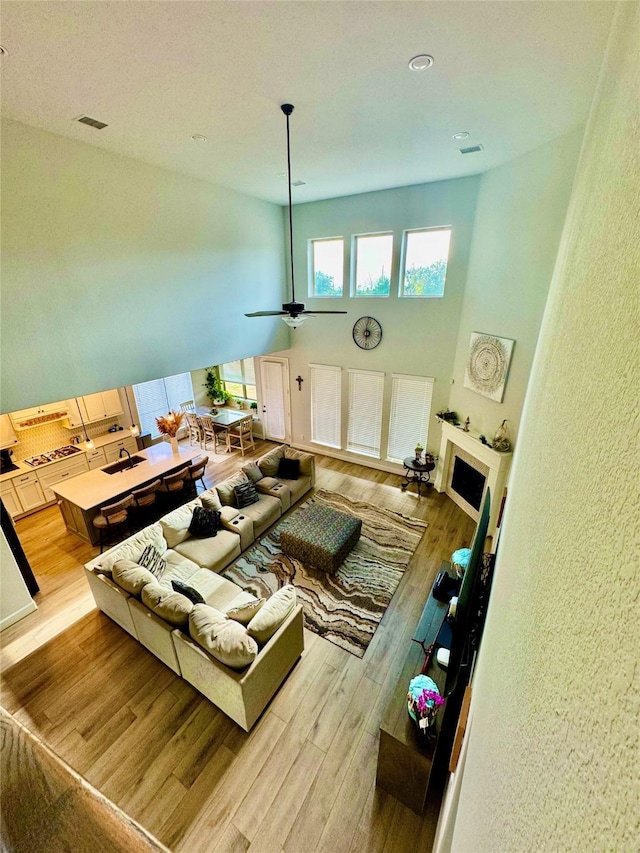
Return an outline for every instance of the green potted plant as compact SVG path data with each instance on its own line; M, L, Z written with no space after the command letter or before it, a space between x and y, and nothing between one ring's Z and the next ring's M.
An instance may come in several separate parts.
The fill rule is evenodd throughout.
M213 405L225 405L233 396L226 391L214 367L212 367L206 370L204 387L205 386L207 390L207 395L210 399Z

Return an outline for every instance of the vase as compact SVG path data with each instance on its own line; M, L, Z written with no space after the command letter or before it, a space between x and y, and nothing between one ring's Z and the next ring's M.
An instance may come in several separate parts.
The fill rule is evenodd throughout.
M508 434L508 430L506 426L507 421L505 419L497 430L492 443L492 448L499 452L509 452L511 449L511 445Z
M179 454L179 450L178 441L176 436L170 436L170 441L172 452L172 453L176 455Z

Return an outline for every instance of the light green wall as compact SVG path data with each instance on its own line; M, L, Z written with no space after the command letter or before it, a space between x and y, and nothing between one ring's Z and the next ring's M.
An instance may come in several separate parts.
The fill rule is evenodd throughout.
M492 598L474 681L469 740L452 845L454 851L479 853L501 851L636 851L640 834L639 738L640 682L638 674L640 575L639 566L638 485L640 478L638 391L640 384L638 273L640 266L638 95L640 91L640 5L621 2L599 94L592 111L560 247L523 416L499 546Z
M142 381L270 351L288 345L288 330L278 320L253 320L243 317L244 312L282 303L285 291L283 218L280 207L8 120L2 124L2 260L1 411L6 411Z
M433 412L448 403L460 314L463 299L479 177L466 178L364 194L294 206L296 295L311 308L348 311L347 315L328 316L310 320L292 335L292 347L286 354L290 359L293 443L306 444L310 439L309 364L315 362L351 368L431 376L435 378ZM307 299L307 245L309 239L330 236L343 236L345 240L345 281L348 292L351 235L377 231L393 231L395 251L391 273L392 293L388 298ZM397 294L403 229L451 224L453 233L444 299L400 299ZM382 323L383 342L373 351L363 351L353 343L352 328L356 320L362 315L372 315ZM383 449L386 442L386 427L390 402L390 380L387 376L383 418ZM437 451L439 444L439 427L432 417L428 446ZM346 443L347 411L347 376L345 372L343 384L343 435ZM301 392L294 380L299 374L305 379Z
M450 408L457 411L462 420L469 416L472 429L492 437L503 419L507 418L511 439L516 437L535 348L578 158L583 129L579 129L484 174L481 181L453 374L455 383L451 389ZM464 387L465 368L472 331L486 333L516 340L502 404Z

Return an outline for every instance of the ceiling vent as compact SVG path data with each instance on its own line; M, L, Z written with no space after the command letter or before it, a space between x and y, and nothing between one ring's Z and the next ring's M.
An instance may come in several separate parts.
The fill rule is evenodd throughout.
M481 143L476 145L459 149L461 154L467 154L479 152L485 149Z
M78 122L85 124L99 130L103 129L108 126L107 124L85 115L77 119Z

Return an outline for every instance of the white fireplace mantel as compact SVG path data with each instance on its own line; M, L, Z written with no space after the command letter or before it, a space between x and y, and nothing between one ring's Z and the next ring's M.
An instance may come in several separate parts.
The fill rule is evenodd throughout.
M491 492L491 508L488 535L494 535L504 488L507 480L512 458L512 453L501 453L483 444L476 436L446 422L441 421L442 437L437 470L434 485L437 491L442 492L447 488L447 476L450 469L452 456L457 446L480 462L489 468L486 486Z

